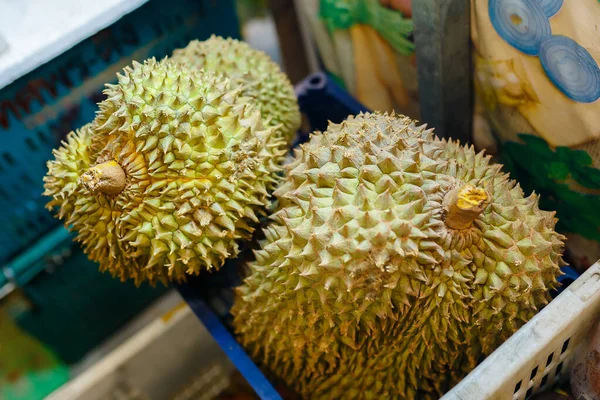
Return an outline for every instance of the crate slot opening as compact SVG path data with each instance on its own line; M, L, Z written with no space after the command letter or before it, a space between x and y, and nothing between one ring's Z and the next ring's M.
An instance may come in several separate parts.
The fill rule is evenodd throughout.
M544 375L541 381L540 387L544 387L546 385L548 378L548 374Z
M41 142L50 145L54 145L54 144L50 139L43 131L39 130L37 131L37 135Z
M564 352L568 349L569 341L570 343L570 338L568 339L564 342L562 347L561 354L566 353Z
M9 163L9 166L15 166L16 162L12 155L8 153L4 152L6 153L3 153L3 158L8 165Z
M318 85L322 84L322 80L321 76L315 76L311 78L310 77L309 83L314 86L318 86Z
M562 361L561 363L559 363L556 369L556 375L559 375L562 369L563 363Z
M33 152L37 152L39 149L38 147L31 137L29 137L25 139L25 143L29 150Z
M530 376L530 380L533 380L537 374L538 368L538 366L536 366L531 372Z
M519 381L515 386L514 392L512 393L516 393L520 390L522 382L523 381Z

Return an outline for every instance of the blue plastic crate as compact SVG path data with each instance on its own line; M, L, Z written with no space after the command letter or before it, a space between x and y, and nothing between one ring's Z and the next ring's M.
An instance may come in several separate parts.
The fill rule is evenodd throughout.
M116 330L167 289L162 287L153 288L146 285L137 290L131 282L123 284L109 275L100 273L96 264L89 261L73 241L73 236L44 207L48 199L43 197L43 177L47 171L46 163L67 133L91 121L94 117L106 82L116 82L116 73L136 59L140 61L153 56L160 58L171 54L173 49L186 46L192 39L206 39L212 34L240 38L238 19L235 10L235 0L150 0L139 8L52 60L0 90L0 186L0 297L14 287L29 300L29 308L14 317L21 327L53 350L66 362L74 362Z
M234 299L234 288L242 284L242 272L239 267L246 261L252 258L251 251L247 246L243 246L239 259L230 260L218 271L208 276L193 277L185 284L178 285L178 291L252 388L261 399L277 400L281 398L276 389L235 339L231 325L232 319L230 312ZM317 73L306 78L296 86L296 93L301 110L310 123L311 130L325 131L329 121L339 123L349 115L369 111L365 107L336 84L323 73ZM580 275L570 267L562 267L563 275L558 280L563 286L551 294L554 298ZM294 146L306 141L310 132L299 132Z

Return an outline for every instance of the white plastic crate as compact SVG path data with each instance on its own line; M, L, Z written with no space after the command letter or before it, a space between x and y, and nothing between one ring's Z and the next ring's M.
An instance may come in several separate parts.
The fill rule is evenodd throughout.
M523 400L538 392L549 389L555 385L568 381L570 371L579 347L588 336L591 330L600 320L600 262L597 262L530 321L513 335L440 400Z

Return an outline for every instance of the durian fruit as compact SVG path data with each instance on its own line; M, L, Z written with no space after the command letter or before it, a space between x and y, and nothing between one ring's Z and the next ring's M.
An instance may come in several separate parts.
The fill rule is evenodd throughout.
M307 399L437 399L536 313L549 300L548 289L556 287L564 238L554 231L554 213L539 210L537 195L525 197L520 187L487 158L470 147L433 138L433 132L403 116L374 113L357 115L339 124L330 124L325 133L316 132L296 153L294 161L286 167L286 180L274 193L280 203L253 262L248 265L249 274L238 290L232 311L234 328L241 342L258 363Z
M270 204L270 192L274 189L286 150L286 144L277 129L263 127L259 109L224 77L193 69L165 60L158 62L151 58L142 64L135 63L118 76L118 85L107 85L105 100L99 104L99 110L93 123L70 135L48 164L49 171L45 179L45 195L52 197L47 207L58 210L58 217L78 233L77 238L90 258L100 264L100 268L123 280L130 278L137 284L185 280L187 274L196 274L219 267L226 258L237 255L239 240L249 238L265 207Z
M91 165L91 154L89 150L91 144L93 132L92 123L88 123L78 130L69 133L63 142L61 147L53 150L54 160L47 162L48 172L44 178L45 196L51 197L51 201L46 205L50 210L54 209L58 209L58 218L61 219L69 218L74 213L75 209L76 193L78 189L78 181L82 171L88 170Z
M244 96L255 98L260 108L265 126L275 126L282 124L281 130L288 141L292 140L300 126L301 120L299 108L292 84L276 63L264 52L254 49L244 42L229 38L212 35L209 39L202 41L195 40L190 42L187 47L175 50L171 59L207 71L223 74L232 80L232 84L242 86Z

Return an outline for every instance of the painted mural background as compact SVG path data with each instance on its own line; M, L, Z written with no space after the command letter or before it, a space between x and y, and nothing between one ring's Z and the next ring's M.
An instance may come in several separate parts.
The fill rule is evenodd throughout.
M557 211L558 229L566 233L569 239L567 244L573 264L583 270L600 258L600 156L600 2L596 0L472 0L472 34L475 70L474 75L478 115L487 122L476 125L480 128L474 133L476 141L491 135L499 144L499 160L527 192L535 191L541 194L540 208Z

